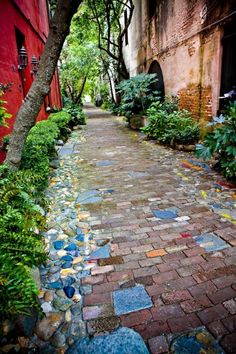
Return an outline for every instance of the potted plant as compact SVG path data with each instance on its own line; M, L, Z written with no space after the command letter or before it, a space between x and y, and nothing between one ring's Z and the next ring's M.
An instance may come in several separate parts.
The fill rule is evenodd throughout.
M117 91L121 96L120 110L126 117L128 121L129 125L132 129L139 129L146 125L147 120L146 115L146 111L152 102L158 99L158 92L152 90L151 86L157 81L157 74L146 74L142 73L120 83L117 87Z

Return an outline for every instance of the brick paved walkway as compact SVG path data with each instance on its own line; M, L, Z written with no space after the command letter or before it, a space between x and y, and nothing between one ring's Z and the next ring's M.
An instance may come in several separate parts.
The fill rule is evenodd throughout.
M196 159L188 154L171 150L142 140L138 134L129 130L117 119L113 118L99 110L89 107L86 112L90 118L85 129L85 140L80 146L80 158L84 160L81 165L80 186L82 191L101 189L109 190L101 202L95 200L83 207L90 212L89 222L97 241L102 246L109 243L111 250L111 257L104 256L91 271L91 276L82 279L82 285L92 285L92 292L84 297L83 317L91 334L102 332L115 327L119 324L135 329L147 340L151 353L161 353L168 352L168 335L190 330L204 325L214 337L218 339L226 352L236 353L236 241L235 190L222 183L222 178L203 165L196 164Z

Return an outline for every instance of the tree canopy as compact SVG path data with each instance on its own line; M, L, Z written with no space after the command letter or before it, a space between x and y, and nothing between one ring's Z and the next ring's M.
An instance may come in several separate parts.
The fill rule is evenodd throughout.
M89 0L85 0L77 13L74 17L71 27L71 33L67 39L62 52L60 62L60 74L63 94L76 103L80 101L83 91L93 96L95 92L92 92L92 88L100 92L101 87L104 83L104 76L109 84L112 99L115 100L115 94L114 90L115 86L120 80L128 78L128 74L123 57L122 48L125 35L133 13L133 1L123 2L119 0L103 0L97 1ZM125 10L129 14L125 21L122 16Z

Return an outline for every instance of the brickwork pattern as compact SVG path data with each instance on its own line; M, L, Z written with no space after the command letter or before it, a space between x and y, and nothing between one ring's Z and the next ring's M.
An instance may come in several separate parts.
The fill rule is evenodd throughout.
M220 193L215 190L213 184L223 178L211 171L190 169L181 166L181 161L189 156L184 153L173 151L140 139L140 135L129 130L120 121L103 116L103 112L87 109L90 118L85 133L85 141L79 147L82 160L80 180L81 190L111 188L114 192L105 196L103 202L84 206L90 213L89 222L96 240L108 240L111 247L111 259L106 263L98 264L91 270L91 276L82 279L82 285L92 285L92 294L85 295L83 312L88 328L92 328L92 333L96 335L100 333L101 324L105 318L137 330L148 343L152 354L168 352L167 335L190 330L204 325L221 344L227 353L235 353L236 279L236 223L214 212L209 203L208 194L225 205L235 205L235 189L222 188ZM129 288L141 283L151 298L153 307L122 315L118 317L114 315L112 293L119 289ZM193 236L212 232L226 242L226 249L209 253L194 241ZM152 210L162 209L174 208L178 215L176 219L159 219L154 216ZM111 166L98 166L97 161L111 160ZM94 314L93 307L100 308Z

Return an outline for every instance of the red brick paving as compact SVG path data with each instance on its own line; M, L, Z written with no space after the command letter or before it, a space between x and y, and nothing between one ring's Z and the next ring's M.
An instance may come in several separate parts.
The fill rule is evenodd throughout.
M86 129L86 141L80 146L81 157L85 160L81 169L81 187L85 189L110 188L116 190L110 195L104 196L104 201L98 206L86 207L93 218L93 230L96 239L111 239L112 256L121 256L125 263L98 267L92 270L92 276L83 279L81 283L92 285L92 294L85 296L84 311L88 318L94 318L95 315L89 312L90 306L106 304L106 311L98 311L98 318L113 315L108 304L112 304L112 291L121 288L130 287L138 283L143 283L154 304L152 308L120 316L121 324L135 329L147 340L152 354L165 353L168 349L166 334L177 333L205 325L215 338L219 339L226 353L236 353L236 307L235 303L236 291L236 226L212 211L206 201L201 198L199 190L204 190L221 202L232 201L233 190L225 190L217 196L212 187L213 181L223 179L212 172L198 171L183 168L180 161L187 158L185 153L175 151L140 140L139 136L111 118L103 117L101 111L90 111L91 118ZM230 244L230 248L214 253L206 253L204 249L195 243L193 236L206 232L213 232ZM159 220L154 218L151 209L164 209L174 207L179 209L179 216L188 217L175 220ZM96 161L111 160L114 164L108 167L95 166ZM141 178L131 178L129 172L146 172L149 174ZM182 179L177 173L184 174L188 181Z

